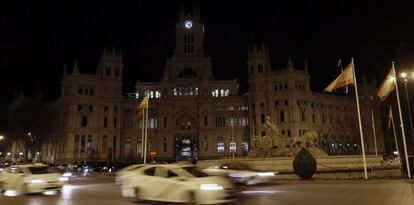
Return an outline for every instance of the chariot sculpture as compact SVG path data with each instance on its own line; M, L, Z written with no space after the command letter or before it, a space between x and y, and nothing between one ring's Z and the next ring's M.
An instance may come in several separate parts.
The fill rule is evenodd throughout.
M295 156L302 148L306 148L315 156L328 156L323 150L319 149L318 145L319 141L317 132L312 130L305 131L302 136L295 136L291 137L285 136L281 134L278 128L270 119L267 115L264 125L266 132L266 136L253 136L251 149L249 152L249 156L254 157L274 157L291 156Z

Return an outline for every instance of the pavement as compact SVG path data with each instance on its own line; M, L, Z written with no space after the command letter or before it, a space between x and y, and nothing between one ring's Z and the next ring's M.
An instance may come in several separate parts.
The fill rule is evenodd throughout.
M236 195L238 199L234 204L253 204L296 205L329 205L333 204L338 205L410 205L414 204L414 180L382 180L313 180L309 181L291 180L281 180L273 184L258 186L242 186L236 187ZM77 176L71 179L70 183L65 186L61 194L47 195L36 194L28 195L8 196L0 195L0 205L92 205L96 204L103 205L132 205L139 204L131 199L121 197L119 186L113 184L113 175L100 175L96 174L87 176ZM145 202L145 204L155 204L151 202Z

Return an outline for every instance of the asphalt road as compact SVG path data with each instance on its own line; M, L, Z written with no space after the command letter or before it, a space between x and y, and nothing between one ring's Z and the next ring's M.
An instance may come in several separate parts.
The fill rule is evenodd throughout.
M410 205L414 204L414 180L370 180L366 181L362 180L351 180L349 181L281 181L275 184L263 186L248 187L244 186L237 188L238 201L234 204L248 204L305 205L350 205ZM122 205L126 204L130 205L139 204L132 200L124 198L120 195L119 187L113 183L113 179L109 177L80 177L74 179L71 183L65 186L61 194L49 195L28 195L8 196L0 195L0 205L92 205L96 204L103 205ZM148 204L155 204L151 202Z

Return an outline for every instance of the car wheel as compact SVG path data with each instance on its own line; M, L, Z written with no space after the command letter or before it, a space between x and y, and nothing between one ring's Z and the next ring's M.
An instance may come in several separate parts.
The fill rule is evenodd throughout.
M135 200L138 202L142 201L141 196L141 192L139 188L137 186L134 190L135 194Z
M195 195L193 192L191 192L188 194L188 198L187 203L189 205L196 205L197 203Z

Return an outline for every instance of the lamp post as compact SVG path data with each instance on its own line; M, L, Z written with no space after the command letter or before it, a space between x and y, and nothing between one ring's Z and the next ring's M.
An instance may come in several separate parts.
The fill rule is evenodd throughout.
M404 72L400 74L402 75L400 76L404 79L403 83L404 82L405 91L407 104L409 117L410 127L412 142L413 144L414 142L414 137L413 126L411 112L410 104L409 99L408 91L407 87L408 79L408 74ZM413 74L412 72L411 77L414 78L414 73Z
M4 135L0 135L0 146L1 144L0 149L0 158L2 158L4 154L3 153L4 149L3 151L4 147L3 148L4 144L5 136Z

